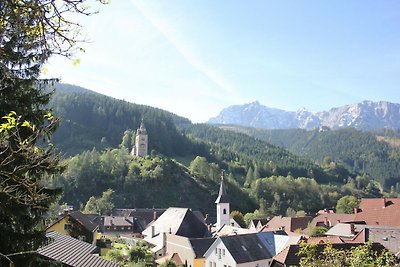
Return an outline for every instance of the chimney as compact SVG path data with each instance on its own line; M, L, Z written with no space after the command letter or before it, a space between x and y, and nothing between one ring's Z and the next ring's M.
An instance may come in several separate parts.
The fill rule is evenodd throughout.
M386 206L386 198L383 198L383 204L382 208L385 208Z
M153 224L151 227L151 237L152 239L155 235L155 227Z
M157 213L155 209L153 207L153 220L155 221L157 218Z
M358 207L354 207L354 214L358 214L359 208Z

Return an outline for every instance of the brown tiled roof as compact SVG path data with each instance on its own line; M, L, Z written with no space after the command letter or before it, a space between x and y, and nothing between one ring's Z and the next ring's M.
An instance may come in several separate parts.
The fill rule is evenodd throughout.
M357 221L355 218L355 214L344 214L328 213L330 214L325 214L319 215L312 219L311 224L312 227L319 226L325 224L325 221L329 222L328 223L327 227L331 227L337 224L338 223L352 222L356 222Z
M291 246L288 246L272 258L276 261L280 263L285 263L285 261L289 252Z
M365 198L362 199L359 207L359 211L355 215L355 219L359 221L365 221L369 225L392 226L400 227L400 198Z
M283 230L293 232L298 229L302 229L300 230L306 229L309 223L310 221L311 223L312 218L308 216L300 217L290 217L274 216L265 226L265 228L268 228L278 230Z
M52 231L45 234L49 239L48 244L42 247L37 250L38 254L46 258L61 262L66 266L77 267L117 267L117 264L103 259L93 254L97 252L97 247L87 243L71 237L63 235L54 231Z

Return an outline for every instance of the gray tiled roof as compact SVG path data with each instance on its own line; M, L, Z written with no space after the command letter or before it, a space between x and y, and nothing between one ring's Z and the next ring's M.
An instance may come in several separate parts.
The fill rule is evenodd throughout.
M154 219L154 217L158 218L159 217L167 210L164 208L136 208L134 209L117 209L113 210L112 214L113 216L132 217L138 221L143 227L147 227Z
M97 226L97 225L90 220L86 215L79 211L73 211L68 214L68 215L78 222L88 230L92 232L96 230Z
M199 258L203 258L205 253L210 247L216 239L217 238L191 238L189 240L192 246L193 250L195 254L196 259Z
M147 228L143 232L144 235L149 236L151 235L151 229L153 226L156 234L163 233L170 233L175 234L181 236L192 238L200 238L206 236L208 232L206 225L196 217L190 209L186 208L177 208L171 207L166 211L154 222Z
M243 234L245 235L226 236L220 237L222 241L230 253L233 257L237 264L241 263L250 262L266 259L272 258L272 254L264 245L258 237L257 234Z
M63 235L54 231L50 232L46 233L46 237L49 238L49 243L42 247L37 250L38 254L46 258L54 260L59 261L68 266L75 267L117 267L117 264L103 259L93 254L99 249L95 246L71 237Z

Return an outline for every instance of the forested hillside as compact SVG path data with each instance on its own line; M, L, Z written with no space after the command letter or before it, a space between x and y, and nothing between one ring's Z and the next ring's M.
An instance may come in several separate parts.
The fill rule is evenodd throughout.
M213 213L215 205L213 204L218 194L220 177L204 177L200 175L191 175L188 169L175 161L162 156L155 156L146 158L132 157L126 148L122 147L118 149L108 149L101 152L96 150L86 151L69 159L67 169L62 175L55 178L52 182L54 186L60 186L64 188L64 193L61 201L72 204L76 207L83 207L91 196L100 197L106 190L110 189L114 191L112 200L114 205L121 208L150 207L168 207L172 206L187 207L209 213ZM232 206L238 210L251 211L257 208L256 202L240 189L236 183L228 178L226 183L232 199Z
M56 143L62 152L68 155L73 155L82 152L86 150L90 150L94 147L100 150L104 148L118 146L125 131L130 129L135 130L138 128L142 119L144 120L151 140L149 151L154 149L166 155L183 155L196 150L196 145L189 143L187 139L178 132L175 126L176 123L185 124L191 121L162 110L147 106L134 104L102 95L76 86L62 84L56 86L56 91L49 105L54 109L56 115L60 116L62 120L59 128L53 137L53 142Z
M189 120L156 108L129 103L73 86L65 85L58 87L51 104L56 114L62 118L61 124L54 135L53 142L66 156L65 163L68 169L61 175L53 178L49 183L65 188L61 201L83 208L92 196L98 199L109 189L113 190L112 204L118 207L158 207L181 206L200 210L213 214L215 210L214 205L221 173L225 172L228 190L232 200L232 208L245 212L251 212L257 209L264 215L284 214L299 211L313 212L322 208L334 206L337 200L344 195L354 195L359 197L383 195L380 185L367 176L358 175L338 163L333 164L316 164L302 156L298 156L280 147L242 133L238 133L203 124L192 124ZM150 155L144 158L135 158L130 155L134 133L143 118L149 137L149 147Z
M328 130L330 129L308 131L299 129L277 130L268 130L251 128L233 127L228 127L222 126L223 128L246 133L260 140L263 140L288 149L295 154L304 156L312 160L320 163L339 162L354 173L367 174L385 185L388 189L400 181L400 151L398 135L398 131L384 130L369 132L365 132L353 129ZM400 185L397 185L398 190Z

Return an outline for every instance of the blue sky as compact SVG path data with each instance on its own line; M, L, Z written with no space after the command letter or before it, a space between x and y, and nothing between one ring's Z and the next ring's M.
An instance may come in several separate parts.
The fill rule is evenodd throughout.
M61 58L52 58L47 66L48 76L61 78L62 82L79 85L113 97L126 100L130 102L158 107L188 118L195 122L204 122L216 115L226 106L248 103L257 100L266 106L293 111L303 107L312 111L319 111L364 100L400 102L400 1L339 0L335 1L277 1L194 0L190 1L166 0L112 0L109 5L101 6L99 14L81 19L87 38L91 41L84 45L86 52L78 55L81 63L74 67L71 62Z

